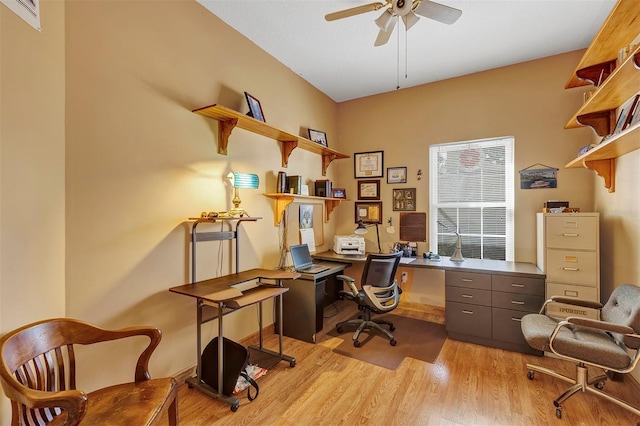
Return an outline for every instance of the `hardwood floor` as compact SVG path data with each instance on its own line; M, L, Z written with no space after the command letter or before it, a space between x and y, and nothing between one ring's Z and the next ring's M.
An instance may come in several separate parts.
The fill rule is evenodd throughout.
M325 311L324 329L315 345L284 337L284 352L297 358L297 365L291 369L286 361L280 363L259 380L260 396L250 403L245 392L239 395L240 407L236 413L231 412L227 404L214 400L194 389L182 385L179 391L180 425L334 425L338 424L409 425L635 425L640 419L614 404L585 393L576 394L563 403L563 419L556 418L553 402L569 385L540 373L531 381L527 379L526 362L540 364L572 376L574 369L572 364L548 357L536 357L447 339L435 363L431 364L406 357L397 370L390 370L342 356L331 351L342 341L325 334L339 321L353 314L356 306L340 300L336 309L330 306ZM403 302L393 313L434 322L444 322L443 309ZM605 390L640 407L639 392L630 381L607 381ZM277 335L265 337L265 348L277 348ZM244 344L255 343L250 338Z

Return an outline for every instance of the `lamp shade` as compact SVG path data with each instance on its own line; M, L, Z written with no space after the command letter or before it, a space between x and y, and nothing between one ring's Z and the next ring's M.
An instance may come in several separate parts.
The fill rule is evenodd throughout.
M362 220L359 220L356 228L354 231L355 234L366 234L368 231L367 227Z
M256 174L246 173L233 173L233 177L232 182L234 188L240 188L257 189L259 184L259 178Z

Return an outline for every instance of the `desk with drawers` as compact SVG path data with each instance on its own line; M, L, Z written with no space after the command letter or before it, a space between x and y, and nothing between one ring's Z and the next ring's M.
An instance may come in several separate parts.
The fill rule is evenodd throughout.
M417 258L408 263L402 263L399 267L440 269L445 271L445 324L449 338L520 352L541 355L542 351L533 351L523 338L520 326L520 319L527 313L538 312L545 299L545 275L535 264L492 260L467 259L463 262L453 262L447 257L443 257L438 261ZM313 256L317 259L337 262L364 263L366 256L352 256L339 255L330 250Z

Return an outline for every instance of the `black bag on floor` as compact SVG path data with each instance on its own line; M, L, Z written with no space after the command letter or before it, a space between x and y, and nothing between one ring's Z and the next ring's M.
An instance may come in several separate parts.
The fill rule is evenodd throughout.
M238 343L223 337L223 387L222 394L228 396L232 395L239 377L241 376L249 382L248 393L248 399L251 401L258 397L259 389L258 384L248 375L246 370L249 360L249 350ZM202 353L201 364L202 371L201 376L202 381L216 390L218 390L218 337L215 338L209 342ZM255 395L251 396L251 387L255 387Z

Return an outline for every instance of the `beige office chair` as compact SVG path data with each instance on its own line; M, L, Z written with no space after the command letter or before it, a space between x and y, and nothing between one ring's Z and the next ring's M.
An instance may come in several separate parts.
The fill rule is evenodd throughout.
M554 401L557 417L562 418L562 402L579 391L588 392L606 399L640 416L640 410L621 400L602 391L609 374L616 373L628 373L634 370L639 360L640 342L640 287L634 285L626 284L616 288L604 306L597 302L579 300L554 296L544 304L539 314L528 314L523 317L521 323L522 332L529 345L535 349L550 352L562 359L577 363L576 379L571 378L552 370L537 365L527 364L529 380L533 380L536 371L573 384ZM579 307L599 309L601 321L579 317L570 317L563 320L550 317L544 314L547 306L552 303L564 303ZM605 373L589 379L587 365L603 369Z
M369 254L365 263L361 279L361 290L358 289L353 278L345 275L340 275L336 277L349 285L350 291L339 291L340 296L344 299L351 300L358 304L358 309L363 311L363 315L356 319L344 321L336 325L337 332L342 334L344 327L357 327L352 339L355 347L360 347L359 334L366 330L377 330L384 334L390 341L391 346L395 346L397 342L391 332L395 330L395 326L389 321L382 319L371 319L371 312L381 314L391 311L397 307L401 290L398 286L395 277L402 253L398 252L393 254ZM385 330L381 325L387 325L390 331Z
M154 327L134 327L117 330L107 330L76 320L62 318L42 321L27 325L4 335L0 340L0 382L4 392L11 401L12 409L11 425L77 425L81 423L85 425L154 425L161 421L173 426L178 425L177 382L172 377L151 379L148 369L150 356L161 340L161 331ZM76 388L76 345L85 345L125 338L134 336L148 337L149 342L140 355L135 367L134 382L116 385L86 393ZM95 364L91 367L95 370L109 369L109 365Z

